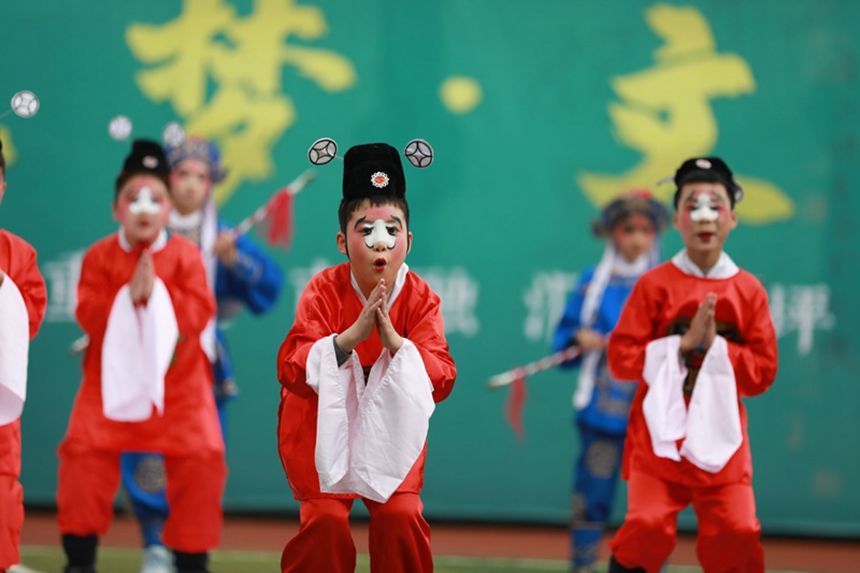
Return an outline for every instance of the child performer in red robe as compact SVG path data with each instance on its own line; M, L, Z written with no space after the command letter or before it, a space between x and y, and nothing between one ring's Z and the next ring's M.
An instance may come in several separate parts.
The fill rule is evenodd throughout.
M609 572L659 571L675 546L677 513L692 503L698 518L697 558L705 572L741 571L751 573L764 572L764 560L751 480L752 468L745 407L739 398L758 395L769 389L777 372L777 344L765 289L753 275L739 268L723 250L725 239L738 222L734 206L744 195L727 165L717 157L687 159L675 173L674 224L686 246L669 262L641 275L609 340L608 355L609 369L617 379L639 381L631 410L624 452L623 475L628 481L628 510L625 521L610 544L613 555Z
M0 573L20 562L19 546L21 529L24 520L23 489L18 479L21 468L21 443L20 418L26 396L26 388L29 342L37 334L46 310L47 294L44 280L37 267L37 254L34 248L21 238L0 228L0 323ZM0 204L6 191L5 161L0 140Z
M75 401L67 432L59 448L58 521L68 562L66 573L93 573L98 537L106 532L112 519L113 504L120 480L120 453L127 450L163 453L168 484L166 495L172 511L165 524L163 540L173 550L177 572L207 572L208 551L218 545L222 520L221 497L226 477L224 450L212 389L212 370L200 343L200 334L215 313L215 304L198 247L183 237L169 236L164 229L171 207L167 181L168 165L160 145L146 140L137 140L118 177L112 215L120 224L120 231L97 242L87 252L82 262L76 317L90 340L83 362L83 380Z
M278 376L283 387L279 418L279 451L294 497L300 501L300 531L285 546L281 563L283 572L324 571L334 573L355 571L356 551L347 519L354 499L361 498L370 513L369 547L372 571L399 572L433 571L428 525L422 515L421 493L428 423L436 403L448 397L457 374L445 340L439 297L404 263L412 242L402 166L397 151L385 144L369 144L352 147L344 157L343 199L339 211L338 249L349 261L322 271L313 277L300 298L294 324L278 352Z

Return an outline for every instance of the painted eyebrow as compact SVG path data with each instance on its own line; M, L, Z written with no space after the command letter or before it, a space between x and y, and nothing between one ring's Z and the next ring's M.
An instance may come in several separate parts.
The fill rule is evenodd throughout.
M353 229L357 229L360 224L366 221L367 217L360 217L356 222ZM392 216L389 218L397 222L400 225L401 229L403 225L401 219L396 216Z
M724 202L728 201L721 196L717 195L710 195L709 193L709 197L716 202L726 203ZM697 196L691 195L684 200L684 203L696 203L698 200Z

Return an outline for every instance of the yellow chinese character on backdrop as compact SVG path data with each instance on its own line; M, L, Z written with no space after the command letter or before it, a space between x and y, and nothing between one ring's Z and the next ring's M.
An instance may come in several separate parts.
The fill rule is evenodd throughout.
M655 189L655 196L669 202L675 186L662 185L655 188L656 182L673 173L684 158L710 155L717 142L718 126L710 100L719 97L734 97L755 92L756 85L748 63L736 54L718 54L709 24L696 8L657 4L646 11L648 26L666 42L654 53L656 64L653 68L613 79L612 88L624 103L610 103L609 112L620 142L644 155L639 164L622 175L583 173L577 177L578 184L593 204L601 207L624 189L646 186ZM768 181L735 174L746 191L745 199L738 207L739 218L747 223L762 224L791 217L794 209L793 201L780 189Z
M252 14L242 18L237 16L235 8L223 0L183 0L181 16L163 25L131 24L125 38L134 55L143 63L155 66L139 72L136 79L143 93L153 101L169 101L178 115L184 120L186 132L211 139L219 145L229 175L216 191L216 202L220 204L227 200L243 181L265 179L273 170L272 149L282 134L294 123L296 114L290 97L282 93L281 68L290 64L327 91L345 90L355 84L356 74L352 64L344 57L330 51L287 45L290 36L297 36L306 41L318 38L328 32L323 13L317 7L296 5L294 0L254 0Z
M7 126L0 124L0 141L2 141L2 150L7 168L12 166L17 161L17 150L12 140L11 130Z

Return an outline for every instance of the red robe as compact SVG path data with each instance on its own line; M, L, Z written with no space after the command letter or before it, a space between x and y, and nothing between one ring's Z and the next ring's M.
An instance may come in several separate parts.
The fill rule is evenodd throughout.
M22 501L22 489L17 480L21 469L21 445L20 418L10 423L0 426L0 570L19 562L18 546L24 515ZM4 280L12 280L20 292L27 309L29 321L30 339L35 338L45 314L47 302L47 294L44 280L38 269L36 250L24 240L0 228L0 268L6 276Z
M300 299L294 324L280 348L278 359L278 377L282 385L279 419L279 449L282 462L295 498L301 500L323 497L354 498L358 495L321 493L319 479L315 464L318 396L306 383L305 367L311 347L319 340L335 333L341 333L355 322L363 306L350 281L350 263L343 263L320 272L311 279ZM421 278L409 271L401 291L389 309L389 315L396 331L417 346L432 385L434 402L440 402L450 394L456 377L456 370L445 339L439 298ZM383 347L375 328L369 337L355 348L366 373L381 354ZM422 486L425 448L396 492L419 493Z
M127 251L122 248L117 233L96 242L87 252L82 262L76 317L90 340L83 362L83 380L76 397L63 445L72 445L113 452L134 451L160 452L168 455L185 456L205 451L224 452L224 447L212 390L212 374L209 362L200 345L199 335L215 312L215 301L209 288L199 249L184 237L171 236L163 248L153 253L155 272L165 285L176 313L179 335L173 360L165 377L164 414L159 416L154 409L151 418L141 422L121 422L108 419L103 412L101 387L102 345L112 305L119 289L130 281L139 257L139 250Z
M667 262L646 273L638 280L611 336L608 348L608 363L613 376L620 380L640 381L631 407L622 468L623 478L628 479L631 472L643 472L662 479L687 486L704 487L751 481L752 467L747 428L747 415L741 397L758 395L767 390L774 380L777 368L777 345L765 289L753 275L743 270L726 279L698 278L684 273L671 262ZM717 295L715 317L719 331L724 332L728 342L728 352L737 384L738 403L743 439L741 445L719 472L711 473L697 467L685 458L678 462L654 455L651 439L642 409L648 386L642 377L648 343L673 333L673 326L689 322L709 291Z
M29 315L30 339L35 338L45 314L47 302L47 293L44 280L38 269L36 251L29 243L17 236L4 230L0 230L0 268L17 286L24 300ZM20 420L0 426L0 473L18 477L20 473Z

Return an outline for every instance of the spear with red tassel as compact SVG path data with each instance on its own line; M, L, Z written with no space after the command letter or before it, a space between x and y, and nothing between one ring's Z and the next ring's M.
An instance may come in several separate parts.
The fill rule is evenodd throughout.
M582 353L581 348L577 346L572 346L544 358L490 377L486 385L488 390L495 390L510 385L511 389L505 404L505 417L518 437L522 438L524 434L522 419L522 413L526 397L526 390L525 381L527 377L554 367L562 363L577 357Z
M267 242L272 246L280 245L286 249L290 248L293 226L293 197L315 178L315 173L309 169L302 174L287 186L277 190L264 204L238 224L233 230L236 236L243 235L260 223Z

